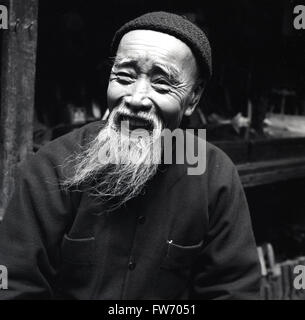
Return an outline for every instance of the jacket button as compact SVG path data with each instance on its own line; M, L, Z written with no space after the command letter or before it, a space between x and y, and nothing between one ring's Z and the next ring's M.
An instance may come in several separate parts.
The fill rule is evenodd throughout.
M134 270L136 266L136 263L134 261L130 261L128 265L128 269L130 270Z
M138 223L140 224L144 224L146 220L146 217L144 216L139 216L138 219Z

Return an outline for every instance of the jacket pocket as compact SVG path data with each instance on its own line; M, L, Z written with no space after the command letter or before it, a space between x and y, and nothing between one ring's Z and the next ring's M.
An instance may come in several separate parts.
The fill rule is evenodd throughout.
M88 299L91 297L95 283L96 258L95 247L95 239L94 237L78 239L73 239L66 235L65 235L62 242L61 249L61 263L58 274L56 289L56 299Z
M186 268L190 267L197 257L203 245L203 240L198 243L193 245L187 246L180 245L176 244L171 240L169 241L168 239L167 244L167 248L166 255L161 265L162 268L169 269L175 269Z
M183 299L187 297L188 293L188 288L190 284L190 280L191 268L197 257L203 245L203 241L193 245L187 246L176 244L172 241L167 241L165 255L161 262L159 271L156 280L154 295L156 299Z
M65 233L62 244L61 249L62 261L74 264L87 265L94 264L95 260L95 237L86 238L82 238L74 239L76 238L71 238Z

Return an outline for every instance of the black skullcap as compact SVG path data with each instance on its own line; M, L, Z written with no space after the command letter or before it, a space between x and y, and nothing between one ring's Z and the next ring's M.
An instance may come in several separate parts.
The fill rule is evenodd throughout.
M150 12L126 23L116 32L111 45L111 51L112 55L115 55L121 39L124 35L130 31L140 29L158 31L171 35L179 39L189 46L195 56L203 77L209 79L212 73L212 66L211 49L209 41L204 32L198 27L186 18L172 13L164 12Z

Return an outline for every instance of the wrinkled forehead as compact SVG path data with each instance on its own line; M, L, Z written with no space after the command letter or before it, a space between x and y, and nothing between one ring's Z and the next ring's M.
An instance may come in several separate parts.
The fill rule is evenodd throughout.
M195 58L190 48L185 43L173 36L160 32L148 30L135 30L127 33L121 39L117 52L115 60L116 63L120 62L133 61L134 65L136 63L150 67L154 65L165 66L169 69L178 73L186 70L196 72L197 66Z
M176 64L160 59L159 57L155 57L151 55L137 54L132 55L118 55L115 60L114 64L114 68L130 68L134 70L138 73L158 73L163 74L171 78L175 79L179 79L182 71Z

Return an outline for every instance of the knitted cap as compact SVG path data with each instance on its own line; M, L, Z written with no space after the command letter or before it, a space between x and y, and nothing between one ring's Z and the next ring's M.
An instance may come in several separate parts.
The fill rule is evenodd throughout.
M209 41L204 32L198 27L186 18L172 13L164 12L152 12L143 15L135 19L128 22L117 31L113 39L111 46L111 51L112 55L115 55L121 39L124 35L130 31L140 29L158 31L171 35L179 39L189 46L192 51L202 72L202 76L209 80L212 73L212 66L211 49Z

